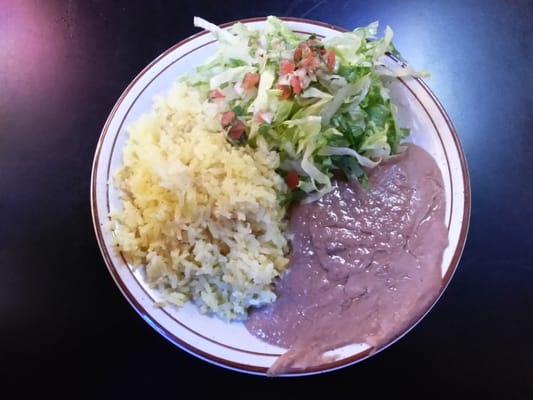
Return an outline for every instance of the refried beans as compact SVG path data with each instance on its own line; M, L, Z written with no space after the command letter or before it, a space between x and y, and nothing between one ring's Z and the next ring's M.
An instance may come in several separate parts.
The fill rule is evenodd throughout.
M292 247L289 269L276 286L277 302L252 312L246 324L249 331L265 341L289 349L270 368L269 373L274 374L316 366L327 361L323 353L352 343L367 343L376 350L399 335L427 309L440 292L442 254L448 242L448 233L444 222L445 201L442 177L436 162L426 151L415 145L409 145L402 155L381 164L368 172L369 188L364 190L357 182L336 181L335 189L316 202L296 205L292 210L289 228Z

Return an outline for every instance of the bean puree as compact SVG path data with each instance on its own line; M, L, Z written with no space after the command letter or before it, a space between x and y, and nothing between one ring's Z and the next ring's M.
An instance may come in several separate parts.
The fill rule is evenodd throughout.
M272 374L283 373L291 369L302 369L318 365L328 361L323 353L352 343L366 343L377 349L394 339L422 314L438 295L441 285L441 262L443 252L448 242L448 233L444 222L445 204L442 176L436 163L426 151L415 145L409 145L404 154L369 171L369 189L365 190L356 182L336 181L336 189L312 204L299 204L293 208L289 228L292 247L289 269L277 285L278 300L272 304L252 312L246 326L254 334L265 341L288 349L268 371Z

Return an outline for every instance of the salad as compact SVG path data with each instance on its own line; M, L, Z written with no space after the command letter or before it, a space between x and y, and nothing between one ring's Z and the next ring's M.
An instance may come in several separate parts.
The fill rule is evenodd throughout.
M195 16L194 24L211 32L219 42L218 50L206 63L184 78L190 84L203 91L209 100L205 105L206 113L213 116L213 124L223 128L228 140L237 146L246 144L252 146L266 145L280 154L280 165L278 173L284 177L290 192L289 200L305 196L305 201L314 201L332 189L331 181L335 171L340 171L349 179L358 179L363 185L367 184L365 168L373 168L382 160L402 150L400 144L409 131L398 126L394 116L395 111L385 83L394 74L384 66L381 59L387 53L396 53L392 43L393 31L387 26L382 37L377 38L378 22L324 40L314 35L303 36L292 31L279 19L271 16L261 31L248 29L244 24L238 23L226 30ZM415 75L413 70L406 68L401 73Z

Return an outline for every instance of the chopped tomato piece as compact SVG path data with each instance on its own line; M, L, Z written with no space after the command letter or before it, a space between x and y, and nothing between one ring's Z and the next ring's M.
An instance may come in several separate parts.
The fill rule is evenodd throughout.
M294 62L286 60L283 60L280 65L280 74L283 75L290 73L291 73L295 70L295 66Z
M301 83L298 77L295 76L291 78L290 82L292 89L295 94L300 94L302 91Z
M285 100L290 98L290 97L292 93L291 87L287 85L279 85L278 84L277 89L281 91L280 98Z
M299 47L294 51L293 58L294 62L298 63L302 58L302 51L301 47Z
M320 66L320 62L317 56L311 54L306 57L307 58L302 59L299 65L304 68L309 69L314 69L319 67Z
M311 37L306 41L307 45L312 46L320 46L321 44L319 40L315 37Z
M299 181L299 176L297 172L298 171L292 171L288 172L285 178L288 188L292 191L296 189L298 185Z
M217 89L213 90L209 93L209 98L212 100L221 99L225 97L223 93Z
M335 65L336 55L334 50L330 50L332 51L327 52L327 57L326 55L327 61L327 65L329 70L333 70Z
M303 59L307 58L312 55L313 55L313 51L312 50L307 44L303 43L299 46L301 46L302 52L301 58Z
M245 124L241 121L237 119L232 124L232 126L229 132L229 135L232 140L236 141L240 140L243 136L245 132L246 128Z
M221 117L221 124L223 127L227 127L228 126L235 120L236 116L234 112L232 111L226 111L228 112L224 112Z
M243 80L243 84L242 85L244 90L248 90L258 85L260 77L259 74L255 73L246 73Z

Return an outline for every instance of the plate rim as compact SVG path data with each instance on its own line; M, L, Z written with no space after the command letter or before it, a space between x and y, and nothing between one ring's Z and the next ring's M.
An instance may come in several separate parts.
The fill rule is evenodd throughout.
M155 330L171 343L190 354L203 360L221 367L235 371L258 375L266 375L267 368L254 365L244 364L225 359L199 349L181 339L160 324L147 312L145 308L128 289L120 277L106 246L103 239L102 224L97 211L97 190L96 185L98 164L104 140L110 125L118 109L131 90L145 73L171 52L195 39L209 34L209 31L202 30L178 42L164 51L141 70L123 91L111 110L101 131L95 150L91 172L90 197L90 203L93 226L99 248L109 272L122 294L135 311ZM382 351L398 341L420 323L433 308L444 293L457 269L466 243L471 215L471 189L469 172L466 157L457 132L447 112L436 96L421 78L413 78L418 82L434 103L449 129L459 158L464 189L463 218L456 248L443 278L439 294L428 308L401 333L388 343L376 350L370 348L351 356L309 368L280 375L284 377L306 376L329 372L352 365ZM349 30L333 24L304 18L288 17L280 17L283 21L302 23L326 28L341 32L346 32ZM267 17L254 17L227 22L218 26L225 28L237 23L249 23L265 21ZM406 66L404 61L396 57L389 55L394 61Z

